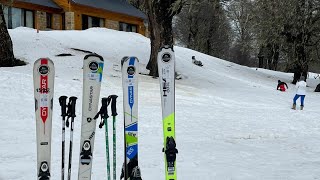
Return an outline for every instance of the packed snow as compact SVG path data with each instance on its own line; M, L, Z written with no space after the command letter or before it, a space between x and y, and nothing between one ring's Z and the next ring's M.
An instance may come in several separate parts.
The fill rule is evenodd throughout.
M320 112L319 93L312 92L320 80L313 78L318 75L310 73L304 111L290 109L295 89L291 82L293 74L246 67L242 66L181 47L175 47L176 57L176 68L182 79L176 81L176 139L179 152L177 156L177 177L181 180L301 180L320 179ZM9 68L0 68L0 117L1 121L0 132L0 180L27 180L36 179L36 139L32 71L34 61L42 57L48 57L54 61L56 70L54 102L51 176L53 180L60 179L61 157L61 114L58 98L62 95L79 97L76 108L77 116L75 120L72 174L72 179L77 179L79 159L81 122L82 70L82 63L85 53L70 49L76 48L95 52L103 56L105 63L100 98L113 94L118 95L117 138L117 174L119 178L123 160L123 124L120 61L123 56L135 56L139 58L141 71L139 86L139 162L143 180L164 180L164 156L162 152L163 140L159 80L145 75L149 71L145 69L150 52L149 39L138 34L122 32L107 29L95 28L83 31L41 31L37 33L35 29L18 28L9 31L13 41L15 56L29 63L25 66ZM106 179L105 143L104 130L97 128L96 134L92 175L93 180ZM288 83L289 87L287 92L276 91L277 79ZM203 67L194 66L191 61L192 55L203 62ZM66 129L66 147L69 147L69 129ZM75 56L56 57L62 53L69 53ZM109 137L113 136L110 117L109 128Z

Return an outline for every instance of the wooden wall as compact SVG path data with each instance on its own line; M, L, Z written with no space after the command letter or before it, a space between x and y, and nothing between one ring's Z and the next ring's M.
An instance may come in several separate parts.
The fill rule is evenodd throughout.
M68 11L72 11L72 8L71 3L68 3L68 0L52 0L65 11L68 12Z
M107 11L102 9L94 8L82 5L76 4L72 2L68 4L68 0L53 0L56 4L62 8L63 9L58 9L37 5L24 2L15 1L13 4L14 7L27 9L37 11L46 12L54 14L61 14L61 15L65 12L74 12L75 28L77 30L82 30L82 14L102 18L106 20L110 20L120 22L137 25L137 30L139 34L145 35L146 30L142 18L133 17L128 15ZM0 0L1 3L4 0ZM37 21L36 18L35 21Z
M63 12L63 10L61 9L57 9L49 7L38 5L27 3L26 2L14 1L13 5L11 6L18 8L26 9L30 10L46 12L55 14L59 14Z
M145 35L145 30L143 22L143 19L134 17L127 15L115 13L108 11L100 9L94 8L89 7L81 5L72 5L72 9L75 13L75 29L77 30L81 30L82 28L82 14L101 18L115 21L128 23L131 24L137 25L138 30L137 28L139 34Z

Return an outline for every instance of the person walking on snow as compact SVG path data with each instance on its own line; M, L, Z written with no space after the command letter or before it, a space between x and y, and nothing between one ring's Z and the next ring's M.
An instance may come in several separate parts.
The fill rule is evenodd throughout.
M303 76L301 76L299 82L296 83L296 94L293 99L293 105L292 109L296 110L296 101L297 101L299 97L301 101L301 104L300 109L303 110L304 105L304 101L306 93L306 82L304 81L305 77Z
M284 91L282 92L286 91L286 87L288 90L288 87L286 83L285 82L281 82L279 79L278 82L277 90Z

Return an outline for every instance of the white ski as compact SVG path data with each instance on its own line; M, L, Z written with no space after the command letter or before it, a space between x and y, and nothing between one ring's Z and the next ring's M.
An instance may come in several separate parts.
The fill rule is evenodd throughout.
M104 63L102 57L96 54L90 54L85 56L83 64L83 91L82 114L81 139L80 142L80 155L78 177L79 180L90 180L91 178L92 164L93 156L94 142L96 126L96 120L94 120L94 116L98 113L98 107L100 92L102 77Z
M161 99L162 109L163 129L164 135L164 146L163 151L165 154L165 174L166 180L177 180L176 161L176 154L179 152L176 148L175 135L175 57L173 47L166 46L161 48L158 54L158 59L157 57L158 64L158 68L160 84Z
M33 71L34 88L35 108L36 126L37 148L37 180L49 180L51 176L51 145L52 123L53 95L54 93L54 83L55 71L53 62L48 58L42 58L35 61Z
M139 62L136 57L124 57L121 62L122 68L122 75L123 97L124 119L124 165L120 179L124 178L126 180L131 179L137 180L141 180L141 176L140 171L138 164L138 88Z

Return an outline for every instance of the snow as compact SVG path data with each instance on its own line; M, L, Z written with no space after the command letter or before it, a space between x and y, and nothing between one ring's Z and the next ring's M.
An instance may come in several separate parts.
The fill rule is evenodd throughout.
M318 74L311 74L309 78L304 110L291 111L292 99L295 93L294 86L290 84L293 74L241 66L188 49L175 46L177 71L184 79L176 81L176 137L178 150L177 161L178 178L184 180L255 180L259 179L268 180L282 179L301 180L320 179L320 152L319 93L312 92L320 81L314 78ZM85 53L73 50L71 48L83 49L98 53L106 60L100 98L113 94L118 95L117 138L117 176L120 176L123 159L123 125L121 75L119 71L121 57L127 56L137 56L141 63L142 73L147 73L146 66L150 52L148 39L138 34L95 28L83 31L37 31L26 28L17 28L9 31L12 38L16 57L28 62L28 66L9 68L0 68L0 117L2 124L0 128L0 180L28 180L36 178L36 140L32 72L33 62L41 57L49 57L54 61L56 69L52 143L52 179L60 179L61 153L61 119L58 98L62 95L82 97L82 61ZM140 74L139 93L139 162L144 180L157 180L164 179L164 160L162 150L163 142L159 80ZM104 130L97 128L96 135L92 176L93 180L106 179L106 171ZM80 147L81 107L81 97L77 102L74 134L72 174L72 179L77 179ZM275 91L278 79L287 82L289 88L287 92ZM203 62L203 67L194 66L191 62L192 55ZM66 131L66 147L69 147L69 129ZM75 56L63 57L56 57L62 53L70 53ZM111 117L109 127L109 138L112 134Z

